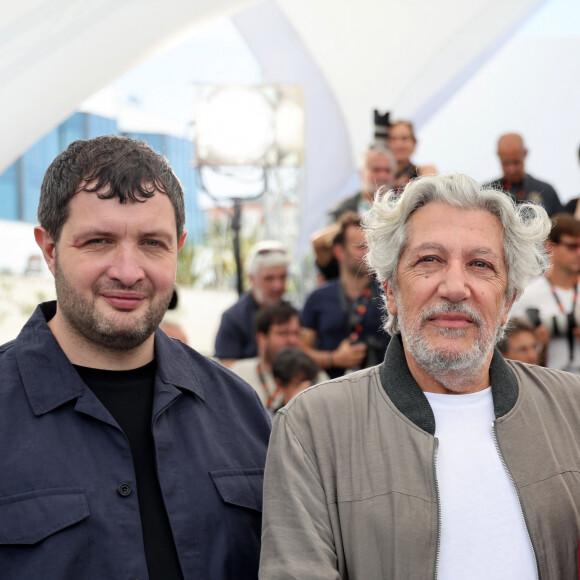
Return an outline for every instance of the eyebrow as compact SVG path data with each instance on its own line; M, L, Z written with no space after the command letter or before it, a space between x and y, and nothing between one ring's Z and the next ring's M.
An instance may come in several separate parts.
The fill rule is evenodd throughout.
M431 250L435 250L441 252L446 252L446 248L444 245L433 242L427 242L420 245L415 248L408 248L413 252L422 252ZM498 255L490 249L486 247L480 247L478 248L474 248L468 251L467 255L471 257L472 256L484 255L494 257L492 258L501 259Z
M87 230L74 236L74 240L96 237L118 237L118 233L113 230L107 229L95 229L93 230ZM151 231L146 231L139 233L139 238L153 238L162 239L170 242L173 238L172 233L159 230L153 230Z

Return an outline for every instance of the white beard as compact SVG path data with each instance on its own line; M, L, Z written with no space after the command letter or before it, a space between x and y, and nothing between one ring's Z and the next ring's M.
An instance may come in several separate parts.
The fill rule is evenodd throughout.
M472 387L472 383L481 370L482 366L488 362L493 351L501 321L501 313L496 326L492 329L485 321L479 312L463 303L442 302L423 313L420 320L407 321L404 308L399 297L396 292L395 296L398 312L398 320L405 347L408 352L417 362L424 372L439 382L448 389L459 393L469 391ZM430 344L423 334L422 330L427 320L438 313L460 313L470 317L479 330L478 335L470 350L449 348L437 348ZM441 328L436 330L443 336L454 337L462 337L468 332L467 328L455 329Z

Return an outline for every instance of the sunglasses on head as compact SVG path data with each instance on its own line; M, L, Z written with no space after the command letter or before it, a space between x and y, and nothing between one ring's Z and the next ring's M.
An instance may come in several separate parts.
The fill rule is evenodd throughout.
M273 253L279 253L284 255L286 254L286 250L278 248L269 248L271 249L265 248L267 249L262 249L258 250L257 255L267 255Z

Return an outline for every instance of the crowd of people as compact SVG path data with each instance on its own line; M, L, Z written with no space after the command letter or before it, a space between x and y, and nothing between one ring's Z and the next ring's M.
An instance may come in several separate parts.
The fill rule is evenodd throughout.
M399 195L410 181L421 176L436 175L438 170L432 165L418 166L412 160L417 142L412 122L396 121L388 124L384 137L362 155L360 167L361 188L352 195L335 203L328 212L328 223L311 237L315 254L319 285L307 296L300 315L301 324L294 346L300 348L332 378L381 363L390 338L382 327L381 286L370 272L364 259L366 244L360 217L370 210L378 191ZM506 331L519 329L522 324L531 324L534 336L533 349L536 355L507 347L510 340L504 339L500 351L509 358L521 356L520 360L554 368L580 372L580 329L571 315L577 309L577 278L580 271L580 254L574 245L580 238L580 222L573 216L576 206L573 199L565 208L551 184L533 177L526 171L525 162L528 152L521 134L507 133L498 138L497 153L503 175L483 185L504 192L518 204L529 202L541 205L552 218L554 226L547 241L552 266L547 274L533 281L512 309L513 320ZM262 242L255 247L248 263L252 289L224 314L216 340L216 356L229 367L230 357L224 354L224 337L234 331L233 324L239 325L235 337L255 350L254 337L248 337L249 317L240 313L253 295L251 313L259 307L255 253L267 249L269 244L281 253L273 264L279 267L277 278L280 282L274 302L283 301L282 271L286 276L288 265L286 253L273 242ZM276 274L265 268L268 278ZM258 384L255 373L251 384ZM271 377L270 391L275 388ZM242 378L249 380L247 371Z
M71 144L48 168L42 184L35 238L55 279L57 300L40 304L16 339L0 347L0 576L7 579L147 578L151 580L244 580L408 578L485 579L578 578L580 525L580 329L577 325L580 225L573 213L565 214L554 189L525 172L526 149L520 135L502 135L497 146L504 176L484 186L464 174L438 176L433 166L419 167L410 160L417 142L410 122L395 122L383 145L366 151L361 168L362 190L333 207L327 225L313 238L321 279L299 310L284 298L291 252L277 241L259 241L248 258L249 290L222 315L214 358L202 356L177 337L165 314L176 303L175 284L178 252L186 241L183 188L166 160L143 142L108 135Z

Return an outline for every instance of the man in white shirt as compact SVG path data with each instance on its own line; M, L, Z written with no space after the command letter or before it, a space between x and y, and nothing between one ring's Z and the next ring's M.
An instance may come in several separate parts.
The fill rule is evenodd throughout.
M580 304L578 299L580 264L580 222L568 214L558 214L552 218L553 226L546 242L547 250L550 257L550 268L546 274L532 281L512 308L511 316L526 317L537 327L536 335L543 344L547 342L546 367L580 373L580 329L578 325L580 318Z
M392 337L383 363L313 387L297 396L276 415L266 464L260 580L298 579L437 578L448 580L528 580L578 577L578 540L580 533L580 445L576 434L580 420L580 377L504 359L494 346L508 318L509 309L530 278L544 273L548 263L543 244L551 225L543 207L515 203L501 191L483 188L466 175L423 177L410 183L400 197L378 199L365 219L370 267L383 286L388 314L384 325Z

